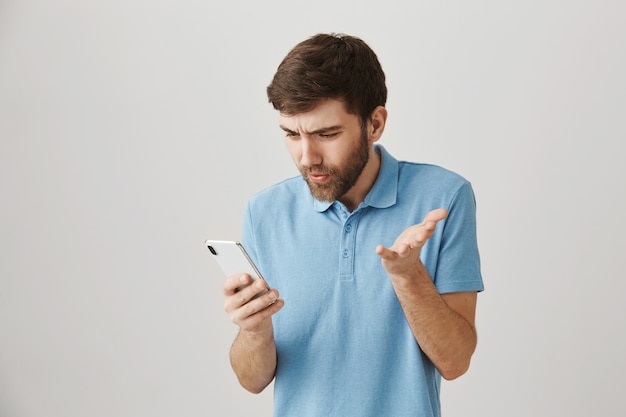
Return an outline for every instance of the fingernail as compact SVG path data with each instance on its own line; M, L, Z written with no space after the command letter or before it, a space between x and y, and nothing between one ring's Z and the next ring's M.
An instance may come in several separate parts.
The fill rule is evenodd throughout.
M240 276L239 280L241 281L239 282L244 282L246 281L246 277L247 276L243 275L241 276Z
M256 286L256 288L260 289L264 288L263 283L261 281L257 281Z
M272 299L276 299L276 295L273 291L269 293L269 298Z

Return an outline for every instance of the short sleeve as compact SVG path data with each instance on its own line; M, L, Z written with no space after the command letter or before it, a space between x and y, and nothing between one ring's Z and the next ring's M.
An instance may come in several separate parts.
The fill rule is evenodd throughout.
M436 286L440 293L471 291L483 291L484 287L480 267L480 260L477 241L476 206L475 196L470 183L465 182L451 200L440 241L437 257L436 273L433 279Z

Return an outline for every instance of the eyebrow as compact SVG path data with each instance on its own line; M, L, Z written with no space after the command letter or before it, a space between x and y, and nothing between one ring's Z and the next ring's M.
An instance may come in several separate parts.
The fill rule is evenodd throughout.
M324 127L310 132L306 132L304 133L313 134L322 134L327 133L333 131L339 130L343 128L344 127L340 125L336 125L334 126ZM286 127L282 125L279 125L281 129L288 133L297 133Z

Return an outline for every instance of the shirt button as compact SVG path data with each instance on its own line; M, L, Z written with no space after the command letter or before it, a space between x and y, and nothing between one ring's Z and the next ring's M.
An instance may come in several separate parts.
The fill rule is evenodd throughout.
M344 258L348 258L350 255L350 254L349 250L345 249L342 254Z
M350 224L346 225L345 230L345 232L350 233L352 230L352 226L353 225Z

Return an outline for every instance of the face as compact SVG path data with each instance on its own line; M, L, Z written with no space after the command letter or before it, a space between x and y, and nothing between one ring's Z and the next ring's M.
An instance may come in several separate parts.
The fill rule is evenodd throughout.
M342 101L330 100L322 103L309 112L292 116L280 115L280 126L285 132L287 148L308 185L314 198L321 201L331 201L340 200L357 182L368 161L371 147L366 130L362 128L359 117L347 112Z

